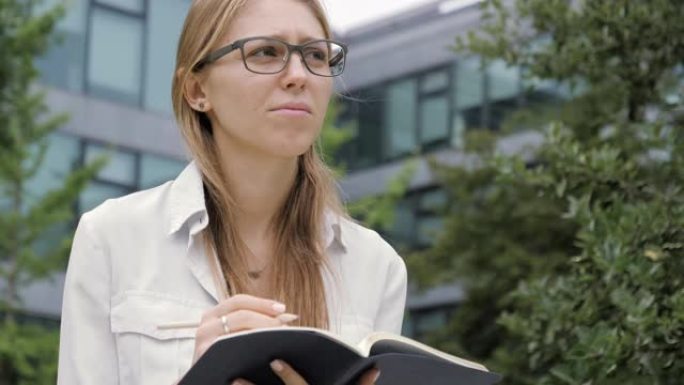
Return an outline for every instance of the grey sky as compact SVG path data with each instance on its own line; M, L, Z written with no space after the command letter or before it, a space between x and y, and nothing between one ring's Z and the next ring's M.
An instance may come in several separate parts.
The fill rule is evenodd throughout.
M339 31L343 31L355 26L365 24L373 20L411 8L415 6L431 2L436 0L323 0L327 8L329 16L334 28Z

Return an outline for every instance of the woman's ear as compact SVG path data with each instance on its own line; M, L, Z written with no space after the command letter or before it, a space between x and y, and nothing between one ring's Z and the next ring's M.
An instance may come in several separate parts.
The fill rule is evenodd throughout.
M184 97L189 105L195 110L199 112L207 112L212 108L205 93L202 86L202 76L194 72L190 72L184 85ZM177 76L181 76L183 69L179 69Z

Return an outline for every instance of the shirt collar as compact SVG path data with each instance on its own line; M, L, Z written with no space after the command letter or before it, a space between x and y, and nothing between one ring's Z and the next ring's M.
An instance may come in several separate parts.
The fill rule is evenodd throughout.
M168 203L168 225L167 230L169 235L176 233L187 224L191 235L197 234L207 226L209 220L204 198L204 193L201 173L195 161L192 161L171 184ZM324 228L323 235L326 247L330 247L335 242L346 248L341 231L343 218L338 214L328 209L324 215Z

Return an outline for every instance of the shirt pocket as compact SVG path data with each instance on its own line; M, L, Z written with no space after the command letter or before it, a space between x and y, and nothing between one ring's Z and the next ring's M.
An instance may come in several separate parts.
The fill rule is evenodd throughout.
M371 320L365 317L352 314L341 315L340 322L340 329L339 336L347 343L353 346L355 346L364 338L373 332L373 324Z
M111 329L115 336L117 348L120 384L132 385L145 384L174 384L189 368L192 361L196 328L159 329L159 325L177 322L199 322L204 311L204 306L160 293L133 291L117 296L113 300L111 314Z

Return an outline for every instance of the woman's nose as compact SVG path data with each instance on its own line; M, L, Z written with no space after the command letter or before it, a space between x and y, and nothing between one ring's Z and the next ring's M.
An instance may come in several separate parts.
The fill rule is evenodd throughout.
M292 84L301 86L306 81L309 71L300 52L293 52L290 56L287 64L285 70L284 69L285 74L284 79L288 82L287 86L289 87Z

